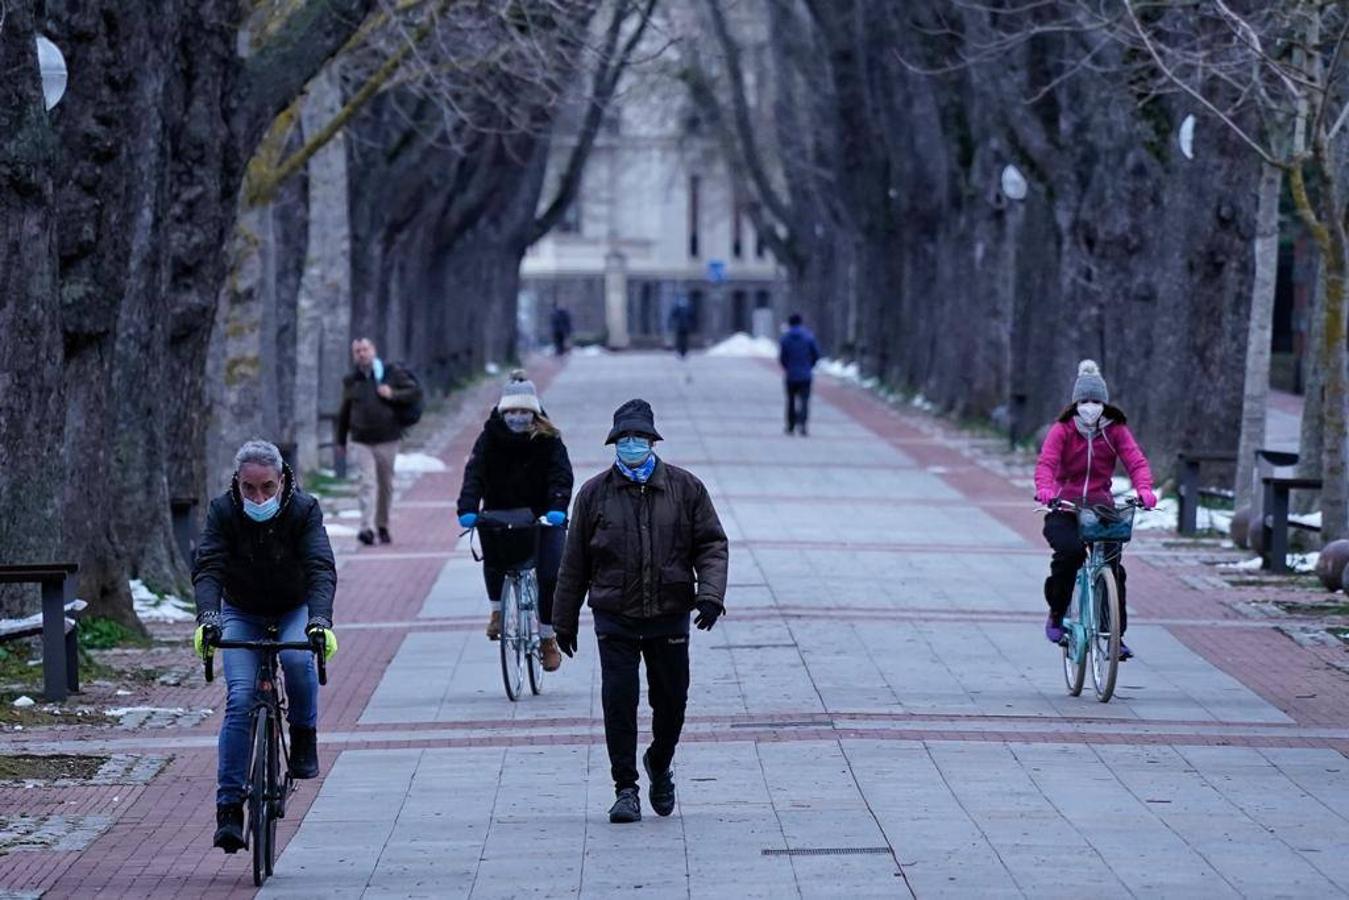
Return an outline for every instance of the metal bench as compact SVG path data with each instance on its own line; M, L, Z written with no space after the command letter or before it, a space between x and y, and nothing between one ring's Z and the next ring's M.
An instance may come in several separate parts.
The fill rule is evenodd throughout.
M1225 452L1208 452L1186 451L1178 454L1178 493L1179 497L1177 530L1179 534L1188 535L1196 533L1200 497L1214 497L1230 499L1234 496L1230 490L1200 487L1201 466L1205 463L1226 464L1236 463L1236 454Z
M40 631L34 631L31 636L41 633L44 691L44 699L56 702L65 700L70 693L79 691L77 634L73 621L67 630L67 603L74 591L74 576L79 567L75 562L37 565L0 565L0 583L17 584L39 584L41 589Z
M1322 480L1318 478L1304 478L1267 476L1262 479L1263 489L1262 526L1263 538L1262 567L1276 573L1286 573L1290 571L1287 564L1288 544L1288 531L1290 526L1316 532L1321 530L1319 526L1289 520L1290 494L1292 490L1321 490Z

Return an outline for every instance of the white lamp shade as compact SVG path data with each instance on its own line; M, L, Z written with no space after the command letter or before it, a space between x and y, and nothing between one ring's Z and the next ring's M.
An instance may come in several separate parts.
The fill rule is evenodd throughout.
M61 99L65 93L68 81L68 72L63 54L57 46L44 36L39 35L36 39L38 58L46 109L51 110Z

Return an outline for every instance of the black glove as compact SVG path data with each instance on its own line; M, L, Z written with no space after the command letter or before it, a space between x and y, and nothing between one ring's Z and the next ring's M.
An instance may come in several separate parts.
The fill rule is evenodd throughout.
M569 658L573 657L574 654L577 649L577 635L572 632L555 628L555 639L559 650Z
M311 616L308 621L305 627L305 633L316 647L321 648L326 639L323 632L332 629L332 624L330 620L320 616Z
M701 630L711 630L719 618L724 612L724 607L710 600L699 600L696 605L698 611L695 621L696 627Z

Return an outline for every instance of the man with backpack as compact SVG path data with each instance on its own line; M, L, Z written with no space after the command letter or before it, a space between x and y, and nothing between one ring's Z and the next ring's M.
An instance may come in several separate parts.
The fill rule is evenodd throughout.
M336 444L338 454L345 454L349 436L359 473L359 498L362 522L358 538L362 544L373 545L377 539L384 544L391 543L389 523L394 467L404 429L416 423L421 411L421 389L413 375L404 368L386 363L378 357L375 345L369 338L358 338L352 343L353 369L343 380L343 399L338 418Z

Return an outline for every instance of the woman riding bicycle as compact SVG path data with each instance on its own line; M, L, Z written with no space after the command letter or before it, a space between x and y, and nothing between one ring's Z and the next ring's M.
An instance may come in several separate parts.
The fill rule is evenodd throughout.
M544 517L551 527L540 529L536 569L538 581L542 668L554 672L561 663L552 625L552 605L565 538L564 526L573 488L573 471L559 431L544 414L535 387L522 370L513 371L495 410L491 413L473 447L457 504L460 526L473 527L481 510L530 509L536 517ZM501 598L505 573L484 564L483 574L492 612L485 632L490 640L499 640L501 630Z
M1152 509L1157 503L1148 461L1126 423L1126 417L1119 408L1109 404L1108 388L1094 360L1080 362L1071 401L1051 427L1040 452L1035 472L1036 501L1049 506L1060 500L1079 505L1114 504L1111 482L1117 463L1122 460L1144 509ZM1044 628L1046 638L1056 644L1064 640L1063 618L1071 602L1076 576L1087 556L1074 512L1052 511L1046 515L1043 533L1053 551L1049 575L1043 590L1050 612ZM1119 588L1121 637L1126 630L1125 587L1126 575L1123 565L1117 561L1112 565ZM1129 659L1134 654L1120 641L1120 660Z

